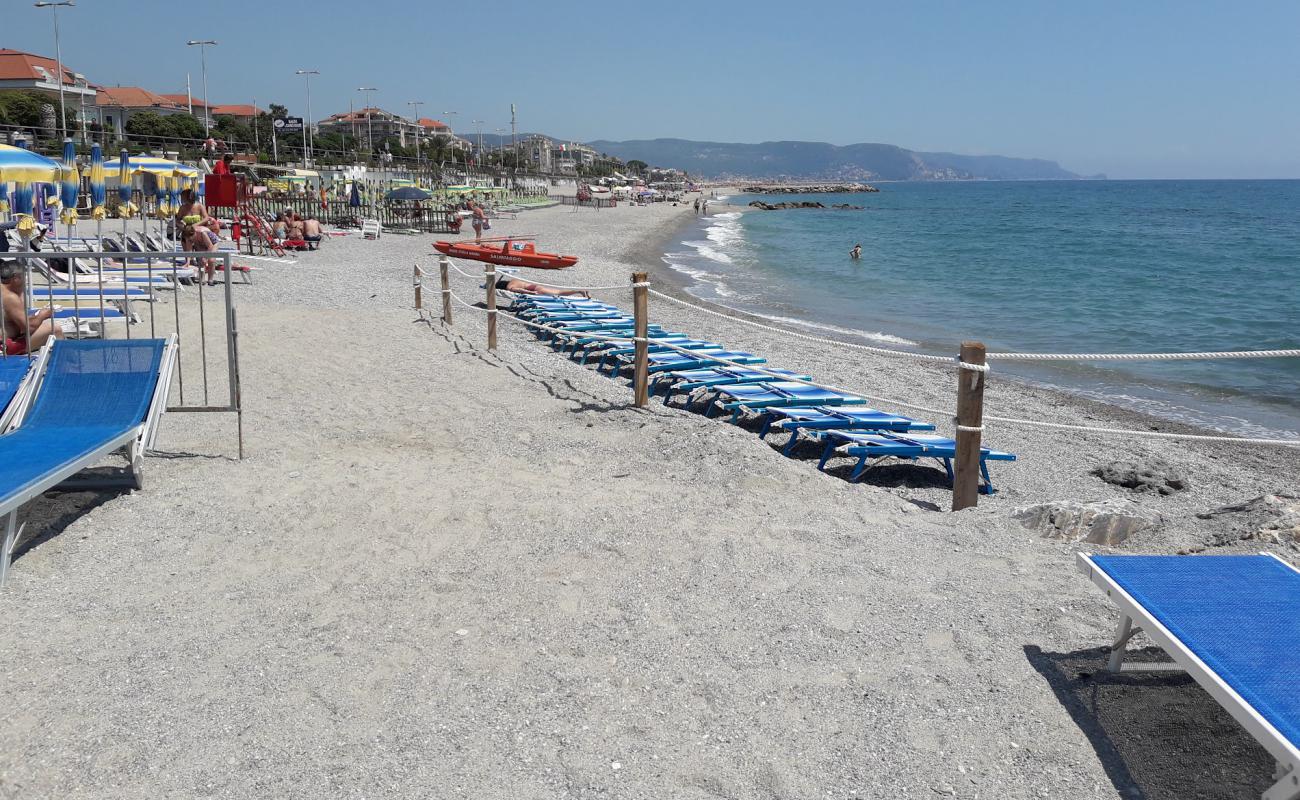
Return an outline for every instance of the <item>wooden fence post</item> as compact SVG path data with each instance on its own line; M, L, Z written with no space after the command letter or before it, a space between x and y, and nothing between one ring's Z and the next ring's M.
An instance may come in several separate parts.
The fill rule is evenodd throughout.
M981 475L980 462L982 427L983 398L986 381L986 371L959 368L957 397L955 474L953 488L952 510L957 511L977 505ZM968 341L961 343L960 358L961 363L982 366L986 364L986 348L982 342Z
M448 257L444 256L440 258L440 276L442 300L443 312L443 322L448 325L452 325L452 308L449 281L449 262Z
M497 321L496 298L496 276L495 265L489 263L485 265L486 293L486 303L488 316L487 325L487 346L490 352L497 348Z
M415 299L415 307L418 311L422 311L422 284L421 271L417 263L413 269L413 280Z
M634 405L639 408L648 405L648 293L646 285L647 273L632 273L634 308L635 351L633 384L634 388Z

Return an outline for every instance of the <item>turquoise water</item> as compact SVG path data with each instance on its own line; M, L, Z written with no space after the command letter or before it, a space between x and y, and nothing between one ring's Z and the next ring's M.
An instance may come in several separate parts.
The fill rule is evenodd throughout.
M712 215L691 226L665 261L689 277L689 291L701 298L814 330L823 328L847 339L952 354L962 339L982 339L991 350L1054 352L1131 352L1300 348L1300 181L1105 181L1101 182L990 182L882 184L879 194L763 197L767 200L808 199L865 206L864 210L737 210L718 203ZM1177 420L1243 433L1291 434L1300 431L1300 358L1261 361L1228 361L999 365L997 370ZM847 252L861 242L865 255L855 263ZM742 206L753 197L737 196L728 202Z

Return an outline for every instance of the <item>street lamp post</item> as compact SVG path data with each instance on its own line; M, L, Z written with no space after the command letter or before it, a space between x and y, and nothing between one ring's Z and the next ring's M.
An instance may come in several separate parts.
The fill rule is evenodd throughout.
M305 75L306 84L307 118L305 122L304 151L304 167L309 167L312 160L312 118L310 92L310 79L311 75L319 75L319 70L306 70L300 69L295 71L296 75Z
M476 119L471 121L476 127L478 142L478 147L476 153L476 166L482 169L483 149L482 126L484 120Z
M202 76L203 90L203 113L205 138L209 135L210 129L210 113L208 103L208 96L206 76L206 46L215 46L219 43L213 40L188 40L186 46L199 46L201 53Z
M55 42L56 48L56 58L60 116L59 121L60 139L66 138L66 116L64 92L64 72L61 60L61 47L58 20L58 7L75 7L75 0L41 0L33 4L37 8L43 8L48 7L52 9Z
M423 105L425 101L408 101L407 104L413 108L413 117L416 125L415 136L415 140L417 155L417 164L416 168L418 174L421 163L421 136L423 129L419 121L419 106Z
M364 93L366 98L367 128L367 132L368 148L370 152L372 160L374 155L373 132L373 111L375 110L373 106L373 93L379 90L374 87L358 87L357 91Z

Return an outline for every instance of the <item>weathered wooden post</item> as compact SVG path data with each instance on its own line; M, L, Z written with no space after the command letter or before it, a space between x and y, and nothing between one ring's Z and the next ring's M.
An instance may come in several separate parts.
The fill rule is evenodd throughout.
M496 297L496 276L495 265L489 263L485 265L486 293L486 301L488 318L487 323L487 346L490 351L496 350L497 344L497 320Z
M413 269L413 280L415 299L415 307L418 311L422 311L422 288L421 271L417 263Z
M977 505L980 479L980 459L982 432L983 395L986 382L986 371L961 367L958 371L955 472L953 490L952 510L956 511ZM986 348L982 342L967 341L962 343L959 357L962 364L986 366Z
M440 277L443 312L443 322L447 325L452 325L452 315L451 292L449 282L449 260L446 256L440 257Z
M648 300L647 273L632 273L634 308L635 353L634 364L634 407L646 407L648 400Z

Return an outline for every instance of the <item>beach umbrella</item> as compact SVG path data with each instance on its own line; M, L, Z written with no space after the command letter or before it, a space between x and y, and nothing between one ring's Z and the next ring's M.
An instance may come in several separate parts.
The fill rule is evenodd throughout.
M351 187L351 191L349 197L349 207L358 208L362 205L362 201L358 183L354 181Z
M0 184L14 183L15 187L11 199L14 213L31 215L33 211L33 188L36 183L57 183L61 176L61 168L58 162L20 147L0 144Z
M180 198L182 177L178 175L167 178L169 201L173 210L178 210L180 207Z
M385 200L427 200L431 198L432 194L415 186L404 186L388 191L385 196Z
M156 172L150 171L154 178L155 193L155 210L156 216L160 219L165 217L170 214L170 210L169 197L167 187L167 177Z
M119 183L118 191L119 201L119 215L124 221L123 233L125 236L125 220L131 216L132 182L129 152L123 148L120 152L120 159L117 172Z
M106 213L106 193L103 152L100 143L93 143L92 148L89 181L91 195L92 217L96 223L96 237L99 243L99 248L102 252L102 223Z
M103 210L106 203L106 190L103 152L100 144L94 142L92 146L91 163L89 174L89 184L91 195L92 212L97 220L102 220L104 215Z
M80 175L76 160L75 146L72 138L67 137L64 142L61 180L60 185L61 220L65 226L65 235L69 247L71 246L72 230L78 219L78 206L80 186Z

